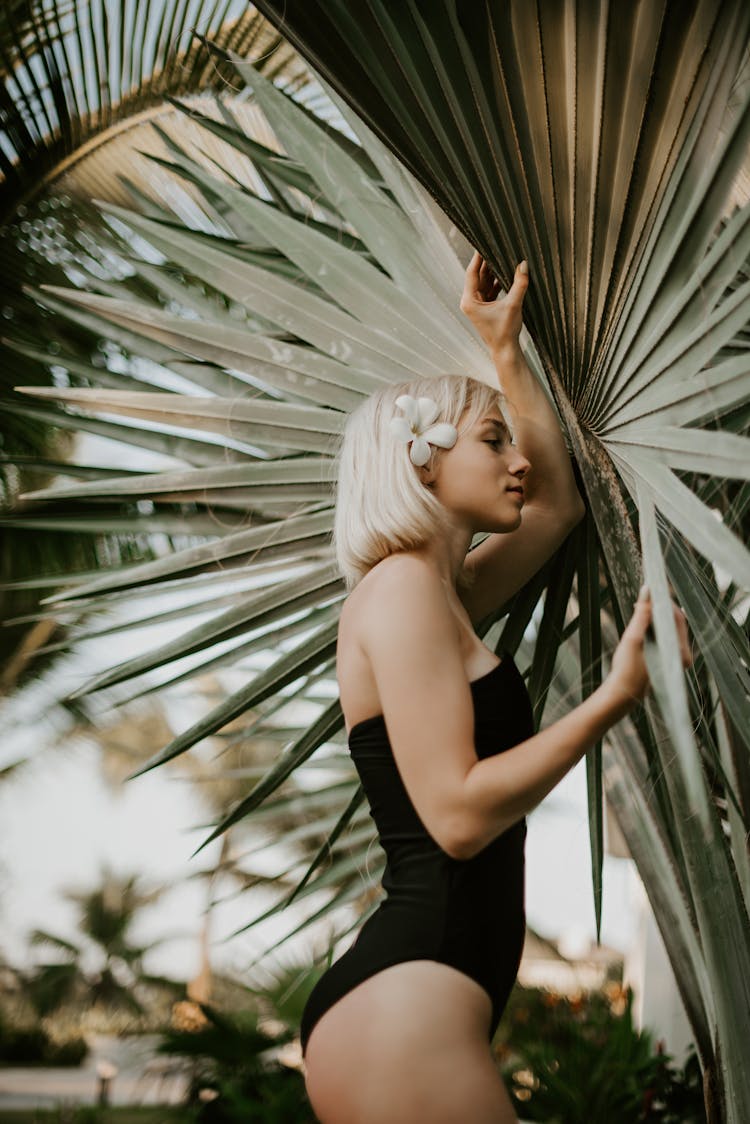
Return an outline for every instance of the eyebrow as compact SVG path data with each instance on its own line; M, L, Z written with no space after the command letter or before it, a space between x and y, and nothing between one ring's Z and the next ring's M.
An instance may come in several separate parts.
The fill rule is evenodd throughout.
M506 434L509 434L510 432L506 423L495 418L489 416L482 419L481 420L480 424L490 423Z

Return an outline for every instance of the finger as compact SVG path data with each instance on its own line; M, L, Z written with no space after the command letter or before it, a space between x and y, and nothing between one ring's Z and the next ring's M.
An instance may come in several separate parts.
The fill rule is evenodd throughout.
M463 289L464 293L475 291L479 282L479 267L481 264L481 255L477 249L471 258L463 277Z
M682 610L677 609L675 612L675 618L678 635L682 643L686 645L689 641L689 632L686 618Z
M519 266L517 266L515 272L512 284L508 292L508 297L511 303L516 302L520 303L523 299L528 288L529 282L529 276L521 271Z
M479 278L479 264L481 260L481 256L477 250L468 265L465 273L464 286L460 302L470 304L476 301L480 285Z
M632 639L638 641L642 641L647 634L652 635L649 631L651 624L652 615L650 602L646 601L637 602L632 616L626 630Z

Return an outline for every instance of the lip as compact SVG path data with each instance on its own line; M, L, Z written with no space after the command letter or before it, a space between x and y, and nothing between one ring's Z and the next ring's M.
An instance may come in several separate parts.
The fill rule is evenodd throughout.
M523 489L519 488L508 488L507 491L519 497L523 502L524 496Z

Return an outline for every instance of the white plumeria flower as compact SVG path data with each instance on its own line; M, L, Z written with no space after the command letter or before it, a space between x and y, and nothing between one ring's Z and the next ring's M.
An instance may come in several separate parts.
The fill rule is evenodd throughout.
M412 443L409 453L412 463L416 466L422 466L429 460L431 453L430 444L446 448L452 448L458 438L458 429L449 423L432 424L439 413L439 408L436 402L428 397L415 398L409 395L401 395L396 400L396 405L405 412L403 416L394 416L389 423L391 431L398 439Z

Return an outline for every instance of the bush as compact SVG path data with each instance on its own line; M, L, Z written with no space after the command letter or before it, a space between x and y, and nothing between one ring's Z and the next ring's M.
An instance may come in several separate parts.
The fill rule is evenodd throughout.
M190 1119L202 1124L315 1124L301 1073L272 1059L269 1055L295 1037L288 1027L273 1035L259 1028L257 1012L248 1010L229 1016L206 1004L188 1004L195 1009L191 1029L171 1030L161 1041L157 1052L181 1056L190 1060L191 1071L189 1097ZM184 1010L187 1004L180 1004L182 1025L188 1025Z
M73 1066L80 1065L89 1053L89 1048L84 1037L80 1035L60 1042L49 1041L46 1064L53 1066Z
M79 1036L60 1042L53 1040L41 1024L28 1027L12 1027L0 1019L0 1065L19 1065L72 1066L79 1065L88 1054L88 1046L84 1038Z
M705 1124L702 1081L697 1058L692 1054L681 1071L673 1065L670 1056L654 1046L649 1031L638 1031L632 1023L632 991L614 986L610 995L596 992L572 1000L544 989L524 989L516 986L498 1032L502 1039L495 1049L516 1108L523 1119L548 1123L583 1124L606 1120L608 1124Z

